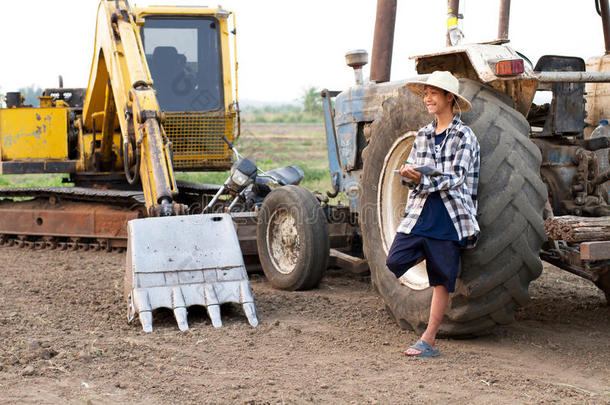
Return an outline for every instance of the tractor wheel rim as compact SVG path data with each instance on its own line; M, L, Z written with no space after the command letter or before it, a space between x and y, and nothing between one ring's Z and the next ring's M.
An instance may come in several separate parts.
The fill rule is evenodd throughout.
M298 254L300 250L300 242L296 222L294 218L287 209L279 209L272 214L267 227L267 243L269 254L274 266L279 273L287 275L293 272L298 262Z
M409 188L402 185L400 176L394 173L404 162L408 157L416 135L417 131L409 131L395 140L386 155L380 174L377 195L377 222L381 236L384 251L387 254L395 236L397 227L404 216L405 207L409 193ZM416 290L422 290L429 287L429 282L426 269L426 263L423 261L407 271L399 280L403 285Z

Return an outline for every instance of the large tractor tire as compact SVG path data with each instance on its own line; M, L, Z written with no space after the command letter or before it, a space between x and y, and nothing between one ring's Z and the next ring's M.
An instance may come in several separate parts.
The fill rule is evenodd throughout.
M284 290L302 290L314 288L319 284L328 263L330 244L326 217L316 197L309 191L301 186L289 185L274 190L266 196L258 215L257 234L257 241L259 257L264 272L272 287Z
M507 324L513 321L515 309L529 301L528 288L530 281L538 277L543 267L538 254L545 237L541 212L548 195L539 173L541 158L539 150L528 138L529 125L522 115L509 106L510 101L492 89L472 80L461 79L460 90L472 103L473 109L462 117L463 121L472 128L480 143L481 159L478 199L478 217L481 233L477 247L462 252L462 267L444 319L438 334L446 336L465 336L482 334L498 324ZM398 224L403 217L408 191L393 173L407 157L418 129L433 119L423 109L422 100L404 92L384 102L382 116L372 124L370 141L363 153L363 172L361 196L361 225L365 253L371 269L372 283L385 301L387 311L403 329L411 328L420 333L425 329L428 319L432 290L429 286L424 261L397 280L384 264Z

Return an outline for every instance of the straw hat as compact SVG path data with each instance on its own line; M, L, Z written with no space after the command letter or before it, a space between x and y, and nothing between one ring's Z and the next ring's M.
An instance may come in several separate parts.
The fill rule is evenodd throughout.
M406 83L406 87L414 94L423 99L425 86L431 86L436 87L451 93L456 97L456 104L453 108L454 113L459 111L463 112L471 110L472 107L470 102L465 98L459 94L459 81L449 71L435 71L429 75L426 81L411 81Z

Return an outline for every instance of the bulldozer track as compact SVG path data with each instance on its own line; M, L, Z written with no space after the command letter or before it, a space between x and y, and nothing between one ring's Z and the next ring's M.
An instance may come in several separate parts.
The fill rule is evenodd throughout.
M105 251L111 253L121 253L125 252L125 246L113 246L109 241L104 239L94 240L87 240L87 238L71 238L67 240L64 238L48 236L34 237L30 235L20 235L0 234L0 246L20 248L25 248L35 250L55 250L82 251Z
M103 206L116 207L131 211L134 217L143 216L145 208L145 201L144 194L140 191L101 189L82 187L2 187L0 191L0 212L6 218L5 222L9 222L9 226L2 227L2 220L0 220L0 246L13 247L25 249L42 250L99 251L122 253L126 250L127 242L127 235L110 237L80 236L74 236L62 234L57 227L45 233L37 232L20 232L12 227L18 228L17 222L23 222L23 218L17 218L24 201L37 202L38 206L29 208L31 212L47 210L52 211L56 207L58 211L66 208L62 205L72 202L81 204L80 215L91 203L91 211L96 207L103 210ZM204 195L214 195L221 185L181 181L177 181L181 193L190 195L199 198ZM126 223L129 218L125 220L117 216L117 221ZM5 208L10 204L9 209Z
M144 196L142 192L117 190L97 189L78 187L57 187L35 188L28 187L26 188L0 188L0 199L27 198L36 198L41 197L66 199L74 201L84 201L109 202L118 204L123 203L127 205L132 204L145 204Z
M24 201L44 203L50 207L49 211L53 211L53 207L65 210L61 203L72 202L80 203L85 210L92 203L91 208L107 206L121 208L128 216L137 217L145 204L143 192L118 190L84 188L80 187L57 187L35 188L27 188L0 188L0 209L10 204L7 213L12 214L19 211L20 204ZM0 229L0 246L42 250L101 251L123 253L126 248L126 239L123 235L117 234L112 237L102 237L72 236L53 231L45 233L35 232L10 232L10 219L9 226ZM22 219L14 215L5 215L9 217L14 217L16 222ZM122 221L123 217L117 217L116 221ZM40 218L34 219L43 222Z

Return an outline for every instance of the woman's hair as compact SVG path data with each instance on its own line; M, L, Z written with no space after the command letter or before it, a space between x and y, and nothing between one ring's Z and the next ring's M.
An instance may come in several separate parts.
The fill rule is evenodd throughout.
M452 107L454 107L456 105L457 101L455 94L443 89L445 95L446 94L451 94L453 95L452 102Z

